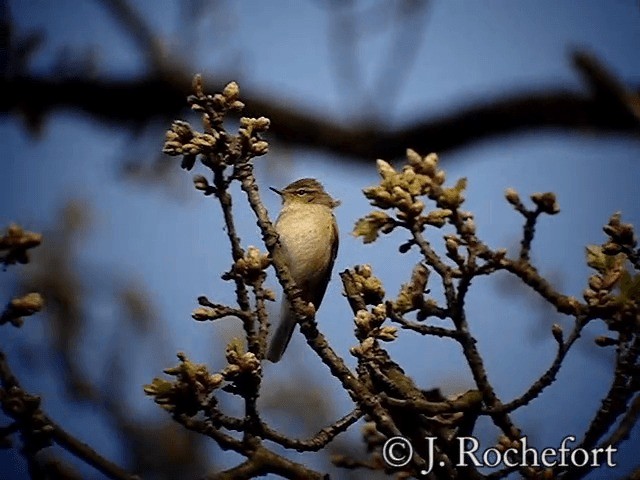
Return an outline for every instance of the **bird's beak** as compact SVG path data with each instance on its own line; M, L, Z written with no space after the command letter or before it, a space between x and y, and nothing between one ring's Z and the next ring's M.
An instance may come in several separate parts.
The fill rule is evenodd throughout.
M281 196L282 196L282 192L273 187L269 187L270 191L271 190L277 194Z

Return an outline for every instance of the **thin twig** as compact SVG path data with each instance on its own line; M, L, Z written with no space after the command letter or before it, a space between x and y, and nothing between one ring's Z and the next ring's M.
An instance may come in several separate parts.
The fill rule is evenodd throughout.
M364 415L358 407L351 412L332 424L322 429L310 438L304 440L294 439L281 434L270 427L266 423L261 425L262 430L261 435L264 439L273 441L287 448L294 449L300 452L307 451L319 451L335 438L339 434L347 430L347 428L359 420Z
M556 308L558 312L573 316L586 316L586 307L576 299L572 297L564 295L556 291L546 279L542 277L531 263L503 258L498 261L499 269L503 269L519 277L524 283L530 287Z
M580 337L584 323L578 319L575 324L573 329L566 341L559 343L556 355L551 365L543 375L531 385L531 386L524 394L508 403L502 405L499 411L504 412L511 412L529 403L540 395L542 391L553 383L558 373L567 354L576 340ZM490 409L485 409L482 413L490 414L499 412L498 410Z
M414 331L423 335L428 335L446 338L456 338L460 335L458 331L436 326L426 325L408 320L396 314L392 314L390 318L392 322L400 324L403 328Z

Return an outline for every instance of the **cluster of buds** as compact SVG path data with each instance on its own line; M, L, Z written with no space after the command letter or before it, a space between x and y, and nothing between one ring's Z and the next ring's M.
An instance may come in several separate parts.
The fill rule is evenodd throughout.
M154 401L164 409L175 414L185 414L192 417L207 407L212 392L221 386L225 378L222 373L210 374L204 364L196 364L190 361L183 352L177 354L181 364L163 371L167 374L176 377L175 382L155 377L152 383L144 386L144 393L154 397Z
M372 204L383 209L397 208L400 212L398 216L401 218L416 217L421 213L424 208L424 203L416 198L428 192L431 182L430 178L425 175L417 174L411 166L405 166L401 172L397 172L390 164L380 158L377 162L378 171L382 178L380 185L366 188L363 191L366 197L371 200Z
M531 199L536 206L537 206L538 210L549 215L554 215L560 212L560 208L557 202L555 194L552 192L547 192L543 193L535 193L531 195Z
M377 344L377 340L390 341L394 340L397 335L397 327L386 326L381 328L377 338L370 336L361 341L359 345L355 346L350 349L350 353L357 358L364 358L371 357L376 350Z
M450 187L441 189L435 199L437 206L443 209L455 210L461 206L465 199L463 194L467 184L466 178L460 178L453 187Z
M191 362L184 353L177 353L181 364L163 371L167 374L177 378L173 381L156 378L149 384L144 386L144 390L147 395L153 396L156 403L173 414L185 414L192 417L201 411L206 411L210 405L215 404L216 400L212 395L215 390L219 388L232 393L237 391L237 385L248 377L255 378L260 374L260 363L253 353L243 351L240 341L234 340L227 347L226 352L227 366L219 372L213 374L209 373L205 365ZM224 382L229 382L223 387Z
M495 449L503 454L507 454L512 453L516 454L516 458L520 458L522 454L521 451L523 446L521 441L517 439L512 440L504 434L499 435L497 444L495 445ZM532 478L537 478L545 480L551 480L556 478L556 474L552 468L546 468L544 469L532 467L525 467L525 472ZM508 460L512 461L515 459L510 459Z
M194 78L193 85L194 94L188 97L188 101L194 111L199 112L203 112L207 117L211 125L217 126L221 126L225 115L229 111L241 111L244 107L244 103L239 100L240 94L239 87L236 82L231 82L227 84L221 93L217 93L213 95L205 94L201 76L197 74Z
M437 208L428 212L427 214L420 217L421 225L428 225L440 228L446 224L448 218L450 218L453 212L452 210L448 209Z
M362 339L369 337L373 337L383 341L393 341L396 337L396 327L381 327L387 317L385 304L378 304L372 308L371 312L364 309L358 311L355 318L356 332L356 337Z
M226 352L226 357L228 364L220 373L228 383L222 388L225 392L246 397L254 395L258 388L261 372L261 366L260 362L254 353L245 351L243 342L239 339L235 338L227 345Z
M531 195L530 197L532 201L536 206L539 212L554 215L560 212L560 208L555 195L553 192L546 192L542 193L538 192ZM512 188L508 188L505 192L505 197L510 204L514 206L516 210L523 214L529 213L528 211L522 202L517 191Z
M624 264L626 258L623 254L611 255L605 254L601 246L591 245L586 246L587 264L597 272L590 276L588 281L589 287L584 292L584 298L589 306L596 306L603 307L613 304L615 298L613 294L613 290L620 280L625 271Z
M439 192L441 186L445 180L445 174L443 170L437 168L438 158L436 154L432 153L423 158L415 151L408 149L406 154L408 162L403 168L401 172L396 171L390 164L383 160L377 160L378 171L382 178L379 186L370 187L364 190L365 196L371 200L372 204L383 209L398 208L400 212L399 217L414 217L420 214L424 207L423 203L415 199L420 196L427 195L431 198L436 199L434 193Z
M249 284L253 285L264 279L265 274L264 270L270 265L270 259L268 253L261 253L259 249L253 246L249 246L244 257L237 260L233 267L234 272L246 280Z
M33 292L11 300L0 317L0 325L9 322L16 327L20 327L23 323L23 317L32 315L42 309L44 301L40 293Z
M383 326L386 316L386 304L379 304L372 308L371 312L363 309L358 311L355 318L356 332L356 337L360 340L360 344L350 349L351 354L359 358L367 356L373 351L377 341L391 342L397 338L397 328L392 326Z
M508 202L515 207L516 210L520 212L526 212L526 208L522 202L518 193L516 190L510 187L506 189L505 193L505 197Z
M459 230L460 235L467 241L471 238L475 236L476 231L476 227L474 217L472 212L466 211L460 211L458 212L461 222Z
M410 224L415 223L421 228L426 224L439 228L445 225L454 212L464 201L463 191L466 187L466 179L459 179L455 186L446 188L442 186L446 178L444 171L438 168L438 157L434 152L424 157L409 148L406 154L408 162L400 171L395 170L389 163L383 160L377 160L377 169L382 179L379 185L366 188L362 191L372 204L384 210L397 209L397 221L382 211L376 211L357 221L353 232L355 236L362 236L365 243L374 242L380 233L389 234L397 226L406 222ZM437 208L423 215L425 204L421 198L425 196L434 201Z
M464 241L457 235L453 234L449 234L444 236L445 243L445 247L448 257L455 261L458 265L462 265L464 263L464 259L459 251L460 246L464 244Z
M209 133L201 133L193 130L189 123L177 120L172 123L170 130L165 133L165 143L163 149L163 153L174 156L183 155L182 167L187 170L191 170L195 164L196 156L201 155L207 156L213 153L222 135L217 131L213 130Z
M268 130L270 121L266 118L241 118L238 135L230 135L223 126L225 115L230 111L240 111L245 106L239 99L239 88L235 82L229 83L220 94L210 95L204 94L201 77L197 75L194 80L194 94L188 98L193 110L203 113L204 133L194 131L188 122L174 121L166 136L163 152L170 155L183 157L182 167L188 170L192 170L199 155L203 164L211 168L236 164L240 158L245 160L268 153L268 143L261 138L260 134ZM209 194L216 192L199 178L195 187Z
M260 373L261 366L260 362L254 353L250 352L245 352L240 341L233 341L227 346L226 353L226 359L229 364L220 372L226 380L231 381L238 379L238 377L245 375L249 375L253 376Z
M410 281L401 285L401 289L397 297L392 303L392 307L394 311L401 315L414 310L419 310L423 311L425 308L425 301L424 297L429 277L429 270L424 264L420 263L414 267ZM431 300L434 304L436 302Z
M385 292L382 283L378 278L374 276L370 265L364 264L366 265L357 265L353 271L353 280L355 288L362 298L365 304L370 305L377 305L383 302Z
M268 151L268 143L261 138L259 134L266 132L270 125L270 120L265 117L254 118L246 117L242 117L240 120L239 136L242 140L244 144L248 145L249 149L248 153L253 157L265 155Z
M24 264L28 262L28 257L27 250L34 247L39 246L42 240L42 234L26 231L16 224L11 224L8 228L5 234L0 236L0 262L8 265L18 263ZM6 251L6 253L1 253Z
M637 318L640 311L640 273L633 274L626 268L627 256L623 253L607 254L604 247L591 245L586 248L588 265L596 271L588 280L588 287L584 292L584 297L589 307L604 308L612 307L615 315L605 320L610 330L619 331L631 328L635 330L640 326L637 322ZM595 342L602 347L616 343L616 340L602 339Z
M604 252L610 255L618 253L622 251L629 252L633 252L637 245L637 241L632 224L621 222L621 214L618 212L611 216L608 223L603 229L610 238L608 242L603 245Z

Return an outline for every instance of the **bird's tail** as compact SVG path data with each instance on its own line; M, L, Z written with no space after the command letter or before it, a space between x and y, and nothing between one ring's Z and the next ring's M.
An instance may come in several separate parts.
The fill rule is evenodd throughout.
M270 361L274 363L278 362L281 358L287 347L293 333L296 323L295 315L286 299L283 299L279 324L271 339L267 353L266 358Z

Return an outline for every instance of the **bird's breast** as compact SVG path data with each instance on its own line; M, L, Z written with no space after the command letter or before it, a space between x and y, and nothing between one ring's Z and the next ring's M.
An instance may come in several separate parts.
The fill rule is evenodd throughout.
M333 249L332 245L336 238L337 233L335 225L335 219L330 209L323 205L308 204L310 205L295 205L291 207L284 207L275 225L292 275L297 284L306 283L314 284L326 277L326 271L333 261L332 255Z

